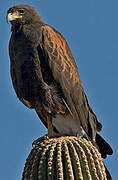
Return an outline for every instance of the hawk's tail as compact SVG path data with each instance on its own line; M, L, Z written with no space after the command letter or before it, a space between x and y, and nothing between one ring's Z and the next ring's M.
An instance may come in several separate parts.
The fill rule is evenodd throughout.
M112 155L113 153L113 151L110 145L98 134L96 134L96 142L99 148L99 150L101 154L102 158L106 158L107 156L108 155Z
M113 153L113 151L110 145L98 134L96 134L96 142L102 157L102 158L106 158L108 154L109 155L112 155ZM105 165L104 165L106 173L107 179L108 180L112 180L112 178L108 170Z

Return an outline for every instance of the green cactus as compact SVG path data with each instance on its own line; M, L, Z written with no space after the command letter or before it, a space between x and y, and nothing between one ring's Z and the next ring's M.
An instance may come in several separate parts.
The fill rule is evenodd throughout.
M34 142L34 146L27 159L22 177L22 180L107 180L104 166L102 161L101 156L97 149L93 146L91 142L86 140L86 139L74 137L72 136L67 136L55 138L49 138L46 136L42 138L41 138Z

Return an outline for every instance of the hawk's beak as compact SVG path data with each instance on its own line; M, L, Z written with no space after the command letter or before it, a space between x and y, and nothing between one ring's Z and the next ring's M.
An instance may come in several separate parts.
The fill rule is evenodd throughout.
M23 17L16 12L12 13L8 13L7 18L7 22L9 22L13 21L17 19L21 19Z

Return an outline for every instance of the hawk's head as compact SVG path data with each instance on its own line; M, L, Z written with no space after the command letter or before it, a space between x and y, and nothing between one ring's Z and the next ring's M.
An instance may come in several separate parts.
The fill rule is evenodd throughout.
M12 7L8 10L7 15L7 21L11 23L13 25L29 24L33 22L37 22L42 23L44 22L42 21L40 16L35 9L30 6L26 5L17 5Z

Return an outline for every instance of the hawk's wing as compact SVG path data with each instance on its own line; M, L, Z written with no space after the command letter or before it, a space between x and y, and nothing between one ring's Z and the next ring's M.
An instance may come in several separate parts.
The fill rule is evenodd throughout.
M45 26L42 26L42 47L41 47L45 54L47 62L48 63L53 75L54 79L59 83L65 98L67 105L71 111L73 115L75 121L77 121L79 127L81 125L86 133L87 133L89 137L94 138L95 138L97 121L95 114L91 111L90 110L87 99L82 86L78 72L78 70L73 57L67 43L61 34L51 27L47 25L43 25Z

